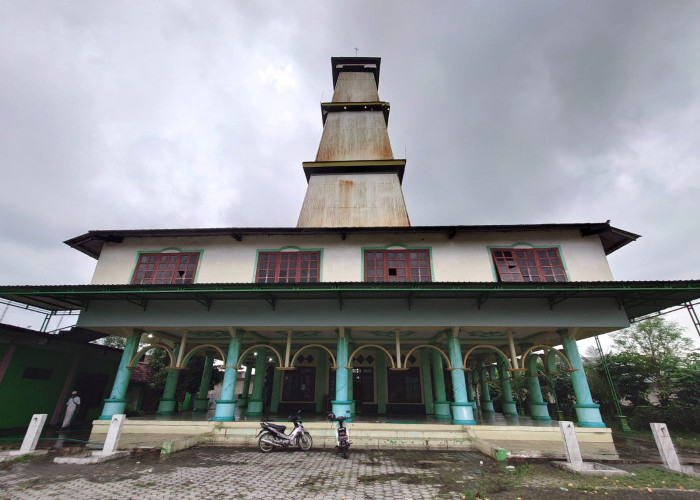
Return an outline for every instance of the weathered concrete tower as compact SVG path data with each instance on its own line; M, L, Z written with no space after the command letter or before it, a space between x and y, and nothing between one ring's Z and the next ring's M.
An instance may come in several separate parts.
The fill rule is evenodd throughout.
M335 57L331 59L334 88L333 102L321 103L324 128L315 162L303 162L308 185L297 227L361 227L410 226L401 187L401 183L406 161L394 159L387 131L390 104L379 100L378 87L381 59L365 57Z

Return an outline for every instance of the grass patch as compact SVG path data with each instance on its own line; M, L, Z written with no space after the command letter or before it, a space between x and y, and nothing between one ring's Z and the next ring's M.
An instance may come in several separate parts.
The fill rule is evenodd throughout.
M30 489L38 485L39 481L37 480L31 480L17 485L16 489L21 491L25 490Z
M32 460L38 456L30 454L26 454L24 455L20 455L12 459L5 462L5 463L9 464L13 464L27 462Z
M150 482L139 482L135 483L136 486L141 487L152 487L157 485L157 483L152 481L148 481Z
M675 445L696 450L700 450L700 433L696 432L671 430L670 432L672 441ZM633 430L625 432L618 430L613 427L613 433L615 437L623 439L627 437L628 438L641 439L649 442L655 447L655 442L651 430Z
M612 476L608 477L592 476L583 476L572 481L573 486L569 489L584 490L591 491L597 489L609 488L658 489L668 488L673 489L700 490L700 478L655 468L635 468L634 470L629 469L636 474L633 476Z

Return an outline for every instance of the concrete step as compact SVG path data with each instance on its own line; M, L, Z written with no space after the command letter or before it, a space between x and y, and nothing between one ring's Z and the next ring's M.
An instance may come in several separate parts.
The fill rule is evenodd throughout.
M360 422L347 424L352 446L358 449L477 450L495 458L509 456L564 458L564 449L560 431L557 427L511 426L470 426L437 424L365 423ZM226 422L127 419L123 425L119 448L124 449L151 447L160 447L164 453L173 452L199 444L224 445L247 447L257 447L257 435L260 430L260 423L256 421L244 421ZM614 445L610 429L575 428L584 458L588 460L614 460L619 458ZM312 436L314 448L333 448L335 444L335 425L327 422L305 422L304 427ZM94 443L104 442L110 421L94 421L90 441ZM288 430L293 426L288 422Z

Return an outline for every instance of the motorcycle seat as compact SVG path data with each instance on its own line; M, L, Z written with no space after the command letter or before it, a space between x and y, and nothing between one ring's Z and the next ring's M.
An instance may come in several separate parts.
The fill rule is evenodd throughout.
M265 423L265 426L273 429L278 431L279 432L284 433L286 428L286 426L284 425L275 424L271 423Z

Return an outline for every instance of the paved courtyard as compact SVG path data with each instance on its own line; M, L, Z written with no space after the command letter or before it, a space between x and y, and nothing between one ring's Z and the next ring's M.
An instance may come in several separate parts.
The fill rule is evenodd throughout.
M264 454L256 450L205 447L183 451L162 460L150 456L134 457L102 464L85 466L52 464L49 459L37 459L30 462L13 463L10 470L0 471L0 498L41 499L54 497L116 499L134 498L145 499L235 498L248 499L360 499L373 498L403 499L462 498L459 493L445 490L433 466L441 462L445 465L454 464L457 457L462 466L469 464L478 471L480 458L478 454L456 453L447 454L411 452L384 454L376 452L352 452L347 460L328 450L314 450L307 452L282 450ZM411 457L412 467L401 459Z
M491 493L480 498L503 499L572 499L589 498L592 492L584 491L585 487L565 488L585 480L555 468L545 462L507 467L475 452L377 451L352 450L347 461L330 450L312 450L308 452L285 450L264 454L257 450L226 447L200 447L179 452L166 458L147 453L97 465L72 465L54 464L51 457L0 464L0 499L82 498L87 499L205 499L209 498L270 499L336 499L343 500L376 499L451 499L474 498L477 490ZM676 485L674 476L664 475L663 489L627 486L609 481L612 489L596 492L609 498L624 499L649 498L657 499L698 498L698 482L682 487Z

